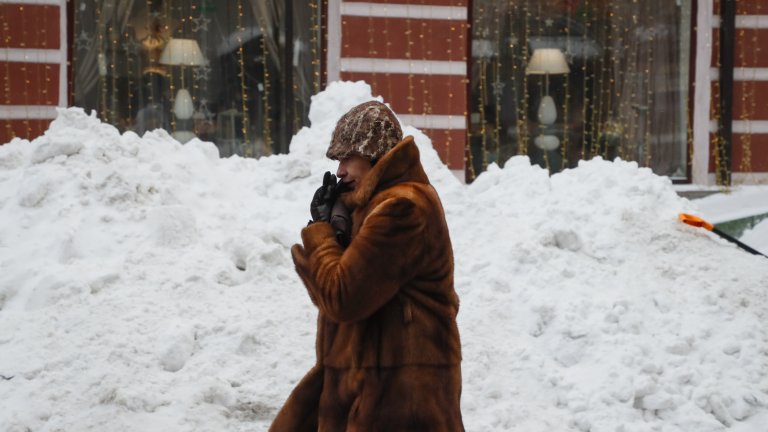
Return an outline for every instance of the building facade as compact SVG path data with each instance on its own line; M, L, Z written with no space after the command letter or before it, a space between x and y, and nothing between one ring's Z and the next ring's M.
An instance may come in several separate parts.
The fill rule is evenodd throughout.
M576 165L581 158L630 159L678 182L702 185L768 183L768 110L761 102L768 94L768 57L760 53L762 41L768 40L768 0L741 2L726 0L368 0L258 1L96 0L3 0L0 4L1 41L0 60L3 95L0 99L0 142L39 136L55 116L55 107L82 106L120 129L142 133L160 126L183 142L195 136L216 143L222 155L258 156L286 152L290 138L307 120L310 98L332 80L365 80L406 122L427 132L443 161L470 181L491 164L522 154L553 173Z

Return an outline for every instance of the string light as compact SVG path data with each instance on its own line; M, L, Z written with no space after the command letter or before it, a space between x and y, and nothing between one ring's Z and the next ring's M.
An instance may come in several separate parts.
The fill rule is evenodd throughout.
M250 117L247 104L248 98L244 60L244 51L242 35L244 31L242 22L243 16L243 8L242 1L238 0L237 5L237 29L238 51L239 74L241 86L241 94L243 119L242 122L242 131L244 142L244 152L246 157L252 157L254 152L253 147L249 139L249 130L250 126L249 121ZM264 72L264 91L266 94L267 84L267 61L266 56L262 56ZM266 52L264 26L260 27L261 45L263 52ZM265 110L264 125L265 133L269 125L268 110Z
M10 84L11 80L10 75L10 62L4 62L5 76L4 85L5 103L6 107L12 104L11 95L11 89ZM12 38L10 34L9 24L4 15L0 15L0 20L2 20L3 40L5 44L6 50L11 46ZM12 123L10 119L6 117L5 121L6 125L6 135L3 139L12 139L16 137L15 131Z
M127 84L128 97L127 104L127 119L125 124L129 124L129 120L133 115L133 101L134 95L133 91L134 83L133 79L134 75L133 55L131 47L132 39L128 32L124 32L124 45L127 47L126 52Z
M21 65L21 69L24 81L23 99L23 103L26 107L30 105L29 96L29 89L31 85L28 72L28 67L29 63L23 62ZM24 6L19 6L19 10L21 18L23 31L21 40L19 46L22 48L26 48L29 38L26 29L28 28L26 22L26 15L24 11ZM32 130L29 118L25 118L23 122L25 126L27 134L27 138L31 138Z
M581 158L586 160L588 155L586 147L588 140L587 133L587 129L583 122L585 122L587 118L588 99L588 88L589 76L587 66L586 55L582 67L582 95L583 99L582 108L582 141ZM584 21L582 36L582 46L584 47L588 46L588 38L587 38L590 28L590 24L588 18L589 0L585 0L584 5L584 12L582 13Z
M414 111L414 85L413 83L414 75L409 67L409 72L407 76L408 88L407 98L408 104L408 113L413 115ZM405 57L412 65L412 48L413 42L411 37L412 33L411 24L412 22L410 18L406 18L406 29L405 33L406 37L406 50Z
M571 96L570 93L570 81L566 75L564 82L565 101L563 105L563 139L560 151L561 153L560 170L562 170L566 167L567 155L567 150L569 147L570 142L569 137L569 108ZM571 8L566 4L566 23L565 27L566 49L566 56L570 53L571 47L570 31L571 15Z
M40 64L38 63L35 68L36 72L37 91L37 103L48 105L48 85L50 81L48 78L48 71L50 67L48 64ZM47 17L50 6L42 6L43 10L41 14L41 27L39 32L34 34L41 46L42 44L42 49L47 49ZM41 77L41 65L43 73Z
M654 35L655 29L653 26L649 32L649 36L647 44L647 62L644 70L646 83L646 95L647 97L645 107L645 135L644 139L645 161L638 160L639 164L644 162L644 166L650 166L652 155L652 135L651 131L652 125L652 119L650 113L653 113L653 97L654 95L651 76L654 64ZM648 22L652 23L655 22L655 8L648 2L644 2L647 8L646 12L648 17Z
M117 102L118 98L117 89L117 76L118 74L116 68L118 45L117 29L114 25L114 15L110 21L110 26L108 27L108 31L111 43L111 61L109 65L109 69L111 73L111 85L109 118L110 124L118 124L117 107Z
M319 53L322 49L321 41L320 22L318 7L320 6L313 0L310 4L311 18L312 23L311 30L310 47L312 59L312 75L313 95L319 92L321 88L321 61Z
M725 145L724 138L721 134L721 129L718 127L712 139L712 148L714 153L715 179L717 185L725 186L726 190L728 185L724 185L725 181L722 175L721 167L728 162L725 160ZM712 113L710 116L719 127L721 123L719 106L720 104L720 78L713 81L713 95L716 99L718 103L710 105ZM713 37L714 43L714 51L715 67L719 70L721 69L720 48L720 37Z
M376 49L376 42L375 38L377 34L374 26L373 15L373 5L369 3L369 12L367 18L367 28L368 58L378 58L378 52ZM375 69L371 73L371 80L370 84L374 93L378 91L378 86L377 73ZM347 40L352 39L347 37L342 37L343 40ZM349 28L345 26L344 28Z
M528 90L528 75L522 72L522 84L523 94L521 110L521 114L518 124L518 154L523 155L528 155L529 134L528 123L528 102L530 96ZM522 47L522 58L524 62L527 62L530 56L528 47L530 42L529 40L530 30L530 11L528 1L526 0L523 12L524 16L524 22L525 36Z
M492 67L493 77L494 113L494 127L492 133L492 137L494 144L494 161L498 163L500 158L500 133L501 123L500 119L501 103L501 98L503 89L501 79L501 64L500 55L496 54L493 58L493 69ZM495 46L497 50L501 47L500 12L497 5L494 15L494 26Z
M746 123L746 131L751 130L751 119L754 115L756 110L755 85L754 80L749 81L741 81L741 102L742 110L739 119ZM751 172L752 149L751 148L751 133L742 133L740 136L740 143L742 147L742 157L739 166L740 172ZM750 29L751 36L751 47L752 55L751 64L756 67L760 46L758 43L758 31L755 29ZM745 49L740 49L739 63L746 68ZM745 31L742 27L738 34L742 42L746 40ZM760 4L757 2L756 7L755 15L761 16ZM740 5L737 2L737 9Z

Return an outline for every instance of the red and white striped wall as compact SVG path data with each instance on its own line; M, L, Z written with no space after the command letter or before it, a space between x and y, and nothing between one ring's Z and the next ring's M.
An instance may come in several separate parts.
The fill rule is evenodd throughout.
M366 1L328 0L327 80L363 80L370 84L375 95L381 95L405 124L417 127L428 135L441 158L454 170L461 170L463 175L467 129L468 7L468 0L372 0Z
M0 144L8 142L14 137L32 139L42 134L56 114L55 107L68 105L67 82L67 52L66 0L0 0Z
M756 0L748 2L738 2L737 7L734 60L732 160L730 164L733 184L768 183L768 106L765 102L768 98L768 49L760 46L768 41L768 0ZM695 86L694 121L694 150L692 164L692 183L697 184L715 184L715 167L713 147L717 125L716 108L719 95L717 91L719 76L717 52L720 22L718 1L713 0L698 0L696 58L696 82L705 84Z

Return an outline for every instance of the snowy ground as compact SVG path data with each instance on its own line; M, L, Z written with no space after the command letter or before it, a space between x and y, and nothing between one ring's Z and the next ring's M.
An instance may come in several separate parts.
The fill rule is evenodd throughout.
M143 136L124 134L75 108L62 111L45 135L30 143L19 139L0 148L0 431L264 431L293 386L314 361L315 311L291 266L289 248L308 218L308 201L325 171L336 166L322 157L336 119L350 107L372 97L365 84L336 83L312 100L311 125L294 136L290 154L259 159L219 158L215 146L196 140L182 147L161 130ZM669 181L631 163L595 160L551 177L522 157L509 160L503 169L494 166L469 186L462 185L439 161L426 136L410 126L404 132L415 135L426 167L443 200L455 248L457 289L461 298L459 321L463 345L463 413L467 431L611 431L767 431L768 420L768 259L748 254L709 233L679 223L678 212L697 213L696 204L677 197Z
M699 210L699 215L714 224L746 218L757 215L768 215L768 186L761 185L759 186L737 186L723 193L720 193L695 201ZM768 219L764 219L754 227L745 231L739 240L768 256Z

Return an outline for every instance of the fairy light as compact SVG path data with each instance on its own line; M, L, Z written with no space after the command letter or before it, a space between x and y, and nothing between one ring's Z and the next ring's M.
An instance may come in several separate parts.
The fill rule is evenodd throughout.
M10 62L4 62L5 76L4 85L5 105L8 106L12 104L11 98L10 77ZM0 20L2 21L3 37L6 49L11 46L12 38L10 34L9 24L4 15L0 15ZM6 127L6 134L4 139L12 139L16 137L11 120L7 118L5 119Z
M603 95L605 80L605 54L598 56L595 63L594 76L592 84L592 96L590 104L592 110L591 129L590 135L592 147L589 157L594 157L599 155L600 145L600 139L599 141L601 127L600 125L603 112ZM606 26L600 24L595 22L593 27L596 40L606 40L605 30ZM595 19L603 12L599 9Z
M134 66L133 61L132 49L126 49L126 57L127 77L128 81L127 86L128 95L127 106L127 117L130 119L133 115L133 101L134 95L133 91L134 83L133 79L134 75ZM128 32L124 32L124 40L126 44L131 44L132 39Z
M369 4L369 12L367 18L368 56L370 58L378 58L378 52L376 49L376 30L374 26L373 13L373 4ZM371 73L371 87L375 93L378 89L377 73L375 69ZM344 40L348 40L350 38L341 38ZM342 28L349 28L345 26Z
M529 136L528 123L528 104L530 96L528 90L528 75L523 72L522 77L523 85L522 83L523 94L521 112L522 113L518 125L518 155L528 155ZM530 18L531 14L529 8L528 1L525 1L523 10L524 18L524 34L525 36L522 47L522 58L526 63L529 59L530 55L528 50L530 31Z
M751 131L751 119L754 115L756 110L755 85L754 80L741 82L742 89L741 96L743 109L739 118L746 123L746 129ZM742 158L739 165L739 170L743 172L750 172L752 168L752 153L751 142L752 134L748 133L744 133L740 135L740 141L742 148ZM755 29L751 29L751 47L752 55L751 64L757 67L760 48L758 37L759 31ZM746 62L743 48L740 52L740 64L746 67ZM745 30L741 29L739 33L742 46L746 40ZM756 8L755 15L761 16L761 8L760 3L756 3Z
M720 132L719 126L717 130L714 134L712 148L714 153L715 179L717 185L724 185L721 167L728 162L724 158L724 139ZM712 94L718 98L718 104L711 104L711 113L710 117L714 120L717 125L721 125L719 104L720 86L720 78L713 81L713 85ZM721 70L720 47L720 37L713 37L714 43L714 66L717 70Z
M175 107L175 99L176 91L174 75L174 67L168 67L167 71L169 90L169 107ZM164 27L164 33L170 35L170 27L168 22L172 20L173 18L171 13L172 9L169 2L163 2L164 16L170 18L165 20ZM171 109L169 116L171 128L171 133L175 133L177 128L176 117Z
M511 74L509 78L513 95L514 101L520 101L519 85L517 85L517 78L520 73L519 65L524 64L528 58L518 58L516 55L516 45L517 37L515 33L511 33L508 46L511 53ZM514 126L518 133L518 147L520 139L522 127L521 119L523 116L522 110L523 104L517 103L513 111L514 115L513 121ZM519 2L515 2L513 6L508 8L508 22L513 23L513 17L519 16ZM527 40L523 40L523 45L527 45ZM516 151L519 153L519 149Z
M581 159L588 159L588 155L586 147L588 141L587 136L587 128L584 123L587 118L587 112L588 88L589 76L587 72L587 63L586 58L582 64L582 99L583 97L582 106L582 140ZM585 0L584 5L584 11L582 15L584 19L582 37L582 46L587 46L588 40L587 36L590 29L590 24L588 18L589 0Z
M494 142L495 160L499 164L500 158L500 133L501 123L500 118L502 90L501 81L501 60L500 51L501 47L500 12L497 5L494 15L494 30L496 54L493 59L493 82L494 106L495 110L494 115L494 126L492 136Z
M310 48L312 59L312 75L313 95L319 92L321 88L321 60L319 54L322 48L321 43L321 36L319 12L318 10L319 6L318 2L312 1L310 4L311 19L312 23L311 29Z
M31 85L28 72L28 63L24 61L21 65L22 76L24 80L23 101L23 105L30 105L28 88L29 89ZM19 6L19 8L22 24L23 31L22 38L19 44L19 47L26 48L26 41L29 40L28 34L26 30L28 28L26 22L26 15L24 12L24 6ZM22 121L26 128L27 138L31 138L32 131L30 122L28 118L26 118Z
M406 29L405 33L406 37L406 49L405 58L412 64L412 48L413 44L412 37L412 30L411 26L412 22L410 18L406 18ZM409 72L407 77L408 87L408 94L407 98L408 104L408 113L413 115L414 111L414 75L409 67Z
M645 161L637 161L647 167L651 165L651 159L653 155L652 142L652 117L650 113L653 112L654 94L652 85L653 81L651 77L655 59L654 56L654 30L651 30L647 43L647 59L646 66L644 70L646 83L646 108L644 120L645 120L645 135L644 139ZM646 2L647 10L648 21L652 23L655 22L654 6Z
M471 119L470 120L470 126L466 131L467 149L465 152L465 165L468 169L470 181L474 180L477 174L474 165L474 155L472 146L473 130ZM477 7L475 15L478 17L483 16L484 9L483 8L483 3L479 2L473 2L473 6ZM480 36L478 26L472 26L470 29L473 35L473 39L477 40ZM450 47L455 46L451 41L447 45ZM482 63L480 63L480 70L482 71ZM452 52L449 47L449 53L453 53ZM477 62L482 62L478 58ZM482 89L480 92L482 99ZM482 81L482 72L480 78ZM482 107L482 103L480 103L480 107Z
M194 79L194 74L192 77L192 95L193 104L196 105L199 99L200 91L199 81L196 79ZM196 14L197 5L193 3L190 6L190 11L187 15L187 22L191 23L193 19Z
M97 59L99 71L99 113L100 117L103 122L107 122L107 83L105 74L101 73L101 65L100 63L104 61L104 31L102 19L102 6L101 2L96 2L95 10L98 36L97 34L98 42L98 57Z
M108 30L112 46L111 51L111 59L109 69L111 72L111 91L110 98L111 104L109 113L110 123L114 125L118 124L117 105L118 96L117 87L117 78L118 74L116 69L118 46L118 37L119 33L114 25L110 25ZM109 22L114 23L114 19Z
M565 170L567 158L567 150L569 146L569 108L571 96L569 89L570 88L569 84L570 80L567 74L564 79L564 86L565 100L563 106L563 138L561 148L560 147L561 157L560 170ZM568 55L571 47L570 33L571 13L571 7L566 7L566 24L565 28L566 48L566 55Z
M638 54L630 55L630 62L627 69L631 77L626 81L630 82L630 95L629 99L630 103L635 105L630 105L632 119L629 121L630 130L628 135L631 139L628 146L627 155L628 159L634 160L639 140L637 136L639 132L640 116L637 91L638 73ZM627 33L638 27L638 18L637 1L633 1L634 6L632 12L632 22L626 28ZM636 41L634 46L628 46L627 52L634 52L640 49Z
M618 82L623 84L617 87L615 95L619 102L620 124L620 128L619 133L623 144L618 147L617 152L617 156L623 159L628 159L625 154L625 149L632 145L631 140L630 129L634 124L629 117L631 108L631 98L622 97L627 83L632 78L626 78L625 75L631 76L628 71L633 71L629 66L629 62L624 62L622 66L618 68ZM628 21L624 13L621 13L616 16L620 20L619 25L620 29L618 45L624 53L630 53L629 37L630 27ZM630 61L633 56L630 55Z
M242 1L238 0L237 5L238 55L239 73L241 88L242 110L243 115L242 126L242 132L245 145L245 157L253 157L254 153L254 149L249 139L250 118L247 101L248 101L248 91L246 81L244 58L244 50L242 36L244 30L242 22L244 13ZM260 25L261 45L263 53L262 57L264 73L264 101L265 105L264 126L265 146L271 150L271 144L269 132L269 111L266 98L266 94L268 86L268 76L264 27Z
M43 83L43 85L37 85L38 90L37 99L38 103L47 104L48 102L48 85L50 82L48 75L48 71L50 68L49 64L38 64L36 67L36 83ZM42 41L42 49L47 49L47 11L51 6L43 6L41 25L39 33L35 34L39 41ZM42 67L42 78L41 75L41 65Z
M447 37L446 44L448 47L447 52L449 61L453 61L453 52L451 48L453 45L453 36L458 26L452 23ZM446 160L450 161L452 145L452 132L450 129L446 135ZM454 94L453 83L453 79L448 79L448 107L454 107L453 98ZM466 151L464 157L464 164L465 168L469 166L467 163ZM449 120L452 120L452 112L449 110ZM433 40L430 36L430 40ZM466 119L466 112L465 117Z
M382 37L385 42L385 59L388 60L392 58L391 53L391 48L392 44L391 39L389 36L389 20L384 19L384 29L382 33ZM393 96L392 81L391 73L387 71L384 73L386 86L385 100L389 101L393 100ZM379 93L384 93L383 91L379 91Z

